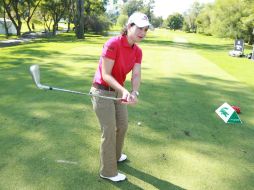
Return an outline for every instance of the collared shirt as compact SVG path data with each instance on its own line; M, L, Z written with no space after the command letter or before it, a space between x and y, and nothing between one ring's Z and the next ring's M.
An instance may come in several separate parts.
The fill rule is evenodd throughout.
M114 60L114 65L112 69L111 75L123 86L126 79L127 74L131 71L136 63L141 65L142 57L142 51L140 47L139 47L135 44L132 46L129 45L126 36L117 36L110 39L104 44L103 49L97 70L94 77L94 81L92 82L96 83L101 84L105 86L110 86L103 80L102 75L102 57L105 57Z

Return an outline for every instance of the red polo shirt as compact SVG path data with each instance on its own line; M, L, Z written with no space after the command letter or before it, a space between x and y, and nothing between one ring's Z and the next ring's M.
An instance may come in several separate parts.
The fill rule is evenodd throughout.
M127 74L132 70L135 64L136 63L141 64L142 58L142 50L135 44L132 46L129 45L126 36L117 36L108 40L104 45L103 49L97 70L94 77L94 81L92 82L96 83L101 84L105 86L110 86L103 80L101 71L102 63L102 57L105 57L114 60L114 65L111 73L114 78L123 86L126 79Z

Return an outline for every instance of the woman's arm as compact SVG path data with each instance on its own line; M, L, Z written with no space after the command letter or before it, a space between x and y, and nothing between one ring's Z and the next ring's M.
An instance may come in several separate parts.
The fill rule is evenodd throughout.
M132 76L131 81L132 87L132 91L138 91L140 86L141 78L141 64L136 63L133 68L132 71Z
M138 101L138 95L139 95L138 91L140 86L141 80L141 64L136 63L133 68L132 71L132 76L131 80L132 88L131 97L132 95L132 101L135 103L139 102Z
M114 65L114 60L104 57L102 59L102 76L103 80L118 92L120 92L122 95L122 99L127 100L127 102L130 102L132 98L132 97L128 91L128 90L124 88L124 87L120 85L112 75L112 69Z

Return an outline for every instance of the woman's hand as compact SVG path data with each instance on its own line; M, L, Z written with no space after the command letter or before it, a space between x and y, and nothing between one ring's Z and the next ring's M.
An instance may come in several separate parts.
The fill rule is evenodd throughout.
M139 103L138 102L138 98L137 94L133 91L131 93L131 101L135 104Z
M138 101L137 97L135 93L130 93L126 90L125 89L122 93L122 103L125 104L129 104L133 105L137 103Z

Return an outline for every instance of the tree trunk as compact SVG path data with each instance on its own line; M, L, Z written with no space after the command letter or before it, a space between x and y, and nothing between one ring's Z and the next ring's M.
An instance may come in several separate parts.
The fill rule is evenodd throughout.
M84 0L77 0L76 3L76 7L77 7L76 11L75 26L75 32L78 39L84 39Z
M21 36L21 32L22 22L19 16L17 16L18 21L17 32L17 36Z
M28 18L27 23L26 21L27 25L27 26L29 30L30 33L32 30L30 26L30 19L32 18Z
M17 30L17 36L19 36L20 38L21 34L21 25L20 25L16 28Z
M252 45L254 44L254 35L252 33L249 38L249 43L247 44Z
M249 38L248 43L249 45L253 45L254 41L254 29L250 28L249 31Z
M18 5L19 1L9 2L10 3L8 4L7 5L5 0L1 1L3 2L4 8L10 20L11 20L15 27L17 31L17 36L21 36L21 29L22 25L21 16L19 14L18 9ZM12 11L10 7L12 6L13 10L16 13L14 14L16 15L12 16L11 11ZM15 20L16 18L17 22ZM12 3L14 4L9 4Z
M4 8L4 13L3 14L4 18L4 22L5 32L6 38L9 38L8 25L7 27L6 18L6 13Z
M71 24L68 20L68 27L67 32L70 32L70 24Z
M31 14L29 14L29 16L26 22L27 22L27 26L29 30L30 33L32 30L30 26L30 22L35 12L35 11L38 7L41 1L42 0L39 0L33 10ZM30 11L31 7L30 9L30 3L29 6L29 13Z
M54 22L53 27L53 36L55 36L57 31L57 24L58 23Z

